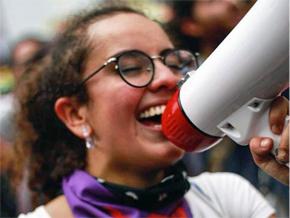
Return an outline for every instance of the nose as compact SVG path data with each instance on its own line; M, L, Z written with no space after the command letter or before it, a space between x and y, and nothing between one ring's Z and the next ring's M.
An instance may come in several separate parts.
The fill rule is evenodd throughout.
M153 91L156 91L162 89L167 89L172 90L176 88L177 87L177 83L181 78L181 76L177 74L174 73L170 68L163 64L161 60L154 60L155 68L155 72L153 80L149 85L148 88Z

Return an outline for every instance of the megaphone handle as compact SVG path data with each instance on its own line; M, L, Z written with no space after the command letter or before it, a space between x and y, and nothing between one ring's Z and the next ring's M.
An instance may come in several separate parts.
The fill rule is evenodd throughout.
M257 112L258 114L261 113L261 115L260 119L257 120L256 126L257 128L255 132L255 135L260 136L272 138L273 142L273 147L271 153L272 153L274 157L276 157L279 146L281 139L281 135L274 134L271 129L269 123L269 119L270 107L272 100L264 100L266 101L261 101L259 107L260 113L258 110ZM284 126L283 128L286 128L289 122L289 116L286 116ZM289 163L285 164L289 167Z
M263 114L264 115L260 118L264 120L262 122L261 120L263 126L257 134L259 136L263 136L272 138L273 142L273 147L271 153L272 153L274 157L276 157L278 152L279 146L281 139L281 135L274 134L271 130L269 126L269 109ZM289 116L286 116L284 124L284 128L286 128L289 123ZM289 163L281 163L287 165L289 168ZM278 162L280 163L279 161Z
M237 143L241 145L248 145L250 140L255 136L268 137L273 139L273 143L272 154L275 155L280 143L281 136L273 133L270 128L269 121L269 116L270 106L273 100L274 99L261 99L255 97L241 107L236 111L221 122L217 127L222 131L229 137ZM284 128L288 125L289 121L289 116L286 116ZM289 164L286 165L289 166Z

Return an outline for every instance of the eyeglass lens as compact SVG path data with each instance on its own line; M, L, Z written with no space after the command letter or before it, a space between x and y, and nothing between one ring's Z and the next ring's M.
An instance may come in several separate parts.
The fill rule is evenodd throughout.
M196 61L194 55L189 52L185 50L173 50L166 55L164 61L165 65L171 68L175 72L180 74L183 76L187 73L192 70L195 70L197 67Z
M138 87L143 87L147 85L152 81L154 74L154 66L153 61L150 57L145 54L141 52L135 51L130 51L119 56L118 62L118 66L121 76L125 81L131 85ZM179 74L183 76L188 72L197 68L195 57L189 52L185 50L173 50L166 53L163 60L164 64L172 69L174 73Z
M121 74L122 78L130 84L134 86L140 87L145 86L152 80L154 72L154 68L153 63L150 58L145 55L145 54L135 51L131 52L126 53L119 57L118 64L119 70Z

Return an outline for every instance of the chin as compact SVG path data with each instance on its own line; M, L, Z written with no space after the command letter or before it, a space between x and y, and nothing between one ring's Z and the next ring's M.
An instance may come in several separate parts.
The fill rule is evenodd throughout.
M184 150L178 147L169 141L162 135L162 136L153 139L151 138L147 139L142 142L144 150L143 150L148 158L148 160L147 164L151 166L153 168L165 168L171 165L172 165L178 161L184 156L185 152Z
M171 165L175 163L183 157L185 153L185 151L180 148L169 142L165 143L162 143L162 145L160 145L158 153L160 161L161 161L165 160L163 161L168 164L166 165Z

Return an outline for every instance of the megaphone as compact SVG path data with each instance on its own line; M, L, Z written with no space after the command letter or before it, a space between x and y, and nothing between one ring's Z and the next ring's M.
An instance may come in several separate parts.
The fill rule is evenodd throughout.
M180 88L168 103L162 117L162 129L166 137L176 145L187 151L202 151L211 147L226 135L239 144L247 145L253 136L266 136L274 139L274 144L277 148L279 141L279 137L271 132L269 125L268 117L270 104L279 93L289 85L289 43L288 39L289 27L288 0L258 0L244 17L217 48L196 71L189 72L184 79Z

